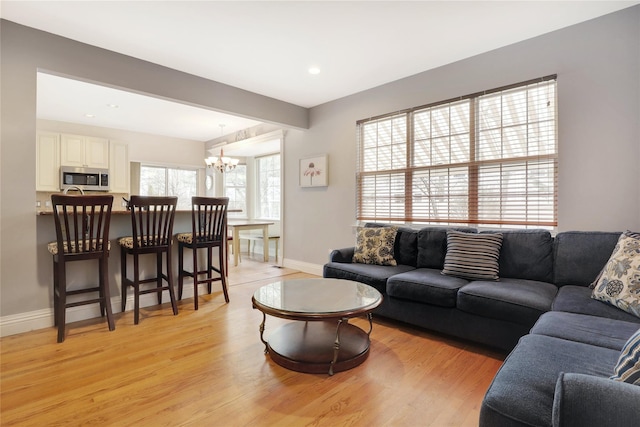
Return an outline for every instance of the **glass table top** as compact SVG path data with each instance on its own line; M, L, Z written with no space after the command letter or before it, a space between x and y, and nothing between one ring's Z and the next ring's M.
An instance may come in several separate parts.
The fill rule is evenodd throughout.
M255 307L267 313L282 316L293 315L313 315L333 317L356 315L372 310L382 302L382 295L375 288L358 282L339 279L314 278L312 279L293 279L271 283L260 288L254 293L253 300Z

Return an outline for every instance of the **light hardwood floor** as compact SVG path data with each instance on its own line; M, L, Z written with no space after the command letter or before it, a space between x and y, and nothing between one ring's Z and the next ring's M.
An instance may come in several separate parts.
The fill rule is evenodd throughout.
M0 419L2 426L92 425L113 426L477 426L480 405L484 394L505 355L475 345L377 318L374 323L370 356L362 365L334 376L297 373L280 367L264 355L258 332L261 313L251 308L251 296L258 287L276 280L314 276L253 261L243 256L242 264L230 271L230 303L226 305L218 286L211 295L202 296L199 311L194 311L192 298L180 301L178 316L173 316L169 305L142 309L140 325L134 326L132 312L115 314L116 330L110 333L104 320L98 319L70 324L65 343L57 344L55 328L1 338ZM285 320L267 317L265 336ZM354 319L355 323L366 329L366 320Z

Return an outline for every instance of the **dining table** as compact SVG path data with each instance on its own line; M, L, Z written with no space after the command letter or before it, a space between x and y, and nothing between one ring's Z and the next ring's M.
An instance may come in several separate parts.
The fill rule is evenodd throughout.
M269 226L274 224L274 222L255 220L229 220L227 224L228 228L232 230L232 238L234 266L237 266L239 261L240 245L240 230L262 230L263 246L264 262L268 262L269 258L269 234L268 230Z

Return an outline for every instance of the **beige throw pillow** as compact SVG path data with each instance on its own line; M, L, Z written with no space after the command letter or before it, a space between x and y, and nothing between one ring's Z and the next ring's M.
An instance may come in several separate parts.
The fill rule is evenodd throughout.
M394 245L397 232L397 227L378 227L374 228L362 227L357 227L356 245L353 258L353 263L374 264L379 265L396 266L397 263L394 257Z
M592 286L593 286L592 298L608 303L640 318L640 234L627 231L620 236L609 260Z

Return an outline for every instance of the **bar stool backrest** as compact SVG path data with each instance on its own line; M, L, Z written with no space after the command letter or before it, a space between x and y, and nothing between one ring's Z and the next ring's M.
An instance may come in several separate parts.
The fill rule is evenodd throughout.
M227 197L216 198L208 197L192 197L192 221L193 243L219 242L226 241L226 231L227 211L229 200Z
M57 256L62 260L78 260L94 258L101 255L107 256L109 249L109 230L113 199L113 195L73 195L51 194L57 241Z
M173 196L164 197L152 196L142 196L132 195L129 202L129 208L131 213L133 240L133 251L156 248L164 246L170 246L173 238L173 228L175 213L177 202L177 197Z

